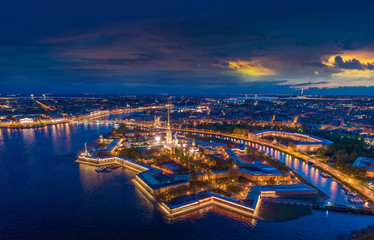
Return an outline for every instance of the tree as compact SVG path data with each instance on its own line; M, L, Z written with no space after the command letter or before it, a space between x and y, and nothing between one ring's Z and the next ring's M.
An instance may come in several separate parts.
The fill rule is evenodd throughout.
M251 153L250 149L247 147L245 147L245 153L247 156L250 152Z
M268 182L270 185L274 185L276 182L274 178L272 176L268 181Z
M119 129L112 129L112 133L119 133L126 134L129 130L127 126L125 125L127 124L122 124L117 128Z

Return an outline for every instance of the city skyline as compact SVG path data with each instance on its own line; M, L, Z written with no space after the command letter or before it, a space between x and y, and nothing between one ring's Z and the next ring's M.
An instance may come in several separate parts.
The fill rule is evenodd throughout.
M298 95L189 96L101 94L8 94L0 96L0 183L2 204L0 204L0 239L62 239L70 238L179 239L337 239L373 239L374 191L374 97L306 96L300 91Z
M241 1L208 0L154 1L148 0L66 1L2 1L0 11L0 239L262 239L267 240L374 239L374 1L364 0L297 1L293 0Z
M341 95L374 95L374 51L372 3L368 1L331 1L327 3L320 1L304 4L295 1L256 3L207 1L200 3L194 1L154 3L147 1L139 3L110 1L102 4L66 1L62 4L34 2L6 3L1 14L0 67L0 83L1 93L92 93L155 94L163 93L174 94L298 94L303 87L306 94Z

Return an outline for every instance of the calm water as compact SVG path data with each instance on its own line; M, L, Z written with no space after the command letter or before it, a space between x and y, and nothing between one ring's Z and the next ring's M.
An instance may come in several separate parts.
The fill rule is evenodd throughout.
M330 198L325 201L327 202L339 204L353 205L348 201L348 197L344 191L340 186L340 184L332 180L332 178L325 178L320 175L321 171L314 167L313 167L302 161L287 154L277 150L267 147L256 144L251 145L261 150L278 160L282 162L316 187L324 193ZM363 204L359 205L362 206Z
M109 174L97 174L92 167L78 164L74 162L77 152L82 149L84 142L91 142L100 134L107 132L112 127L95 125L67 125L51 126L34 130L0 130L0 239L104 239L108 238L123 239L270 239L335 239L339 233L361 228L374 223L374 217L332 212L316 211L312 214L292 221L276 222L256 221L220 211L201 211L190 215L185 218L171 221L163 216L130 182L134 173L119 169Z

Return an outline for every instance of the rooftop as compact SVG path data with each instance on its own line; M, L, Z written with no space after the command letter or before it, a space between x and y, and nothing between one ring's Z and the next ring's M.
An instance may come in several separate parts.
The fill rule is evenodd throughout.
M369 169L370 170L374 170L374 158L362 157L358 157L355 161L353 165L353 166L358 167L365 167Z

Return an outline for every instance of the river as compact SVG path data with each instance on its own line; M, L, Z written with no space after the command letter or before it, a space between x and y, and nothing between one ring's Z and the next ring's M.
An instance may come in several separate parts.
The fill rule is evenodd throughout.
M345 192L340 186L340 183L338 183L331 178L325 178L320 175L321 171L314 167L309 165L303 161L297 158L295 158L285 153L275 149L268 147L252 143L251 145L263 151L274 158L288 166L291 169L297 173L329 197L326 201L331 203L336 204L353 205L348 201L348 197Z
M336 239L339 233L348 233L353 230L363 228L374 223L374 217L369 216L312 210L312 214L294 220L277 222L261 221L245 218L219 211L198 211L182 219L174 220L166 219L149 200L138 191L130 181L135 174L121 168L109 174L97 174L92 167L74 163L78 151L82 149L85 142L90 143L99 135L109 131L112 126L92 124L84 125L61 124L35 129L12 130L0 129L0 239L156 239L291 239Z

